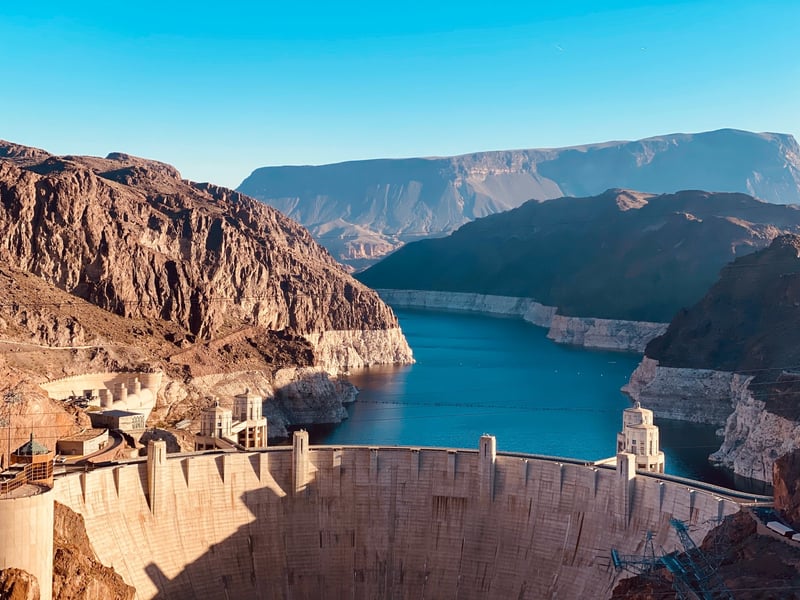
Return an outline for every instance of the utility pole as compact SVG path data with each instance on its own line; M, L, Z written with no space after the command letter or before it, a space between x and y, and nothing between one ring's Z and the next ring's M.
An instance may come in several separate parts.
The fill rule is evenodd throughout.
M8 436L9 438L9 449L10 447L10 420L0 416L0 428L9 427L9 432ZM3 469L7 469L9 465L9 458L10 454L8 455L4 455Z
M11 406L19 403L23 400L21 394L15 391L9 390L5 393L3 398L5 406L8 407L8 417L6 418L0 419L0 426L8 427L7 438L7 449L6 460L4 466L7 470L10 466L11 448Z

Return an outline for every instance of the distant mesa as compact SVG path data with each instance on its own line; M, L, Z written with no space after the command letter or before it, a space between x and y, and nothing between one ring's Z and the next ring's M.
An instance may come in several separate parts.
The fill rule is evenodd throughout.
M690 189L745 193L771 203L790 204L800 203L800 148L792 135L723 129L704 133L663 135L636 141L618 141L563 148L481 152L453 157L365 160L318 166L287 166L258 168L237 189L274 207L308 227L314 237L339 261L359 271L412 240L445 235L471 220L516 207L531 199L542 201L567 196L593 196L611 188L629 188L654 193L670 193Z

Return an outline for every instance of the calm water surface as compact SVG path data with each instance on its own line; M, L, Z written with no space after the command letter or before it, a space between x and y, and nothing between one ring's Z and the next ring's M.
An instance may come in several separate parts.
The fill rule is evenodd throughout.
M631 402L619 391L639 362L638 355L587 350L557 345L546 339L546 331L519 320L467 314L395 309L417 362L409 367L375 367L351 373L350 379L360 390L358 399L348 410L351 418L336 427L312 432L313 443L441 446L477 449L479 435L489 433L497 436L498 451L517 451L593 460L613 456L623 411ZM669 473L732 486L731 476L710 466L705 457L720 445L712 427L658 420Z

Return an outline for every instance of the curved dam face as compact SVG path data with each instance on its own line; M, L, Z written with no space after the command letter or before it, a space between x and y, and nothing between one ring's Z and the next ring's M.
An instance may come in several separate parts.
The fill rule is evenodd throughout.
M697 542L718 519L739 509L735 502L672 482L636 475L624 453L617 470L514 455L495 454L493 437L483 436L478 451L438 449L343 447L308 447L307 437L296 435L293 448L277 448L262 452L167 456L151 445L148 460L61 478L56 483L56 499L84 516L87 532L99 559L135 587L139 598L498 598L608 598L618 576L609 560L612 546L622 554L641 554L646 530L654 531L654 544L668 551L679 547L668 520L673 517L688 522Z

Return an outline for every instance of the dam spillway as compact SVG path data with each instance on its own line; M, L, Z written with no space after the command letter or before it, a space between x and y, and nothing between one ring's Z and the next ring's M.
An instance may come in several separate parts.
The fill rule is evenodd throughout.
M137 591L137 598L553 598L608 597L618 577L608 558L612 547L625 554L641 553L646 531L653 531L655 545L668 551L680 547L669 524L670 517L686 521L698 540L724 516L740 510L733 498L635 472L625 453L615 470L587 464L496 453L492 436L482 436L478 451L403 447L309 447L307 436L296 436L293 446L248 453L213 453L171 456L152 449L147 462L139 461L63 477L55 483L54 499L84 516L87 533L101 563L111 566Z

